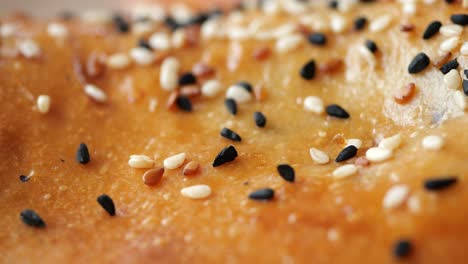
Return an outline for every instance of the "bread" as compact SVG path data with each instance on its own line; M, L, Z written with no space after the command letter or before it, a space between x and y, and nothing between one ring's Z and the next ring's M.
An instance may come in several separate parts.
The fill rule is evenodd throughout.
M467 255L468 228L466 224L468 193L466 186L468 148L466 104L467 82L466 1L427 1L403 4L395 1L341 1L337 4L301 1L280 5L265 0L260 9L248 7L219 16L213 12L187 23L183 16L152 23L143 14L157 20L164 18L158 8L138 7L136 23L128 14L109 20L108 14L95 13L42 20L15 15L1 18L0 95L2 101L0 115L0 216L0 263L311 263L391 263L402 260L411 263L465 263Z

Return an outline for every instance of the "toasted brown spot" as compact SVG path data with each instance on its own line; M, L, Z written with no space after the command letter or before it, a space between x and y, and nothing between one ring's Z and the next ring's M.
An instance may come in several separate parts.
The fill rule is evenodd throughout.
M186 164L183 170L183 174L186 176L188 176L193 175L197 173L199 168L199 163L195 161L191 161L187 164Z
M195 64L192 69L192 72L195 76L203 78L204 77L208 77L214 74L214 69L208 65L202 62Z
M310 28L310 27L307 26L303 24L299 23L297 26L297 31L302 34L307 35L311 34L312 32Z
M151 169L145 172L142 177L143 181L146 185L155 185L159 183L160 182L164 172L164 168L154 168L156 169Z
M187 45L191 47L197 46L199 42L200 36L200 26L190 26L185 29L186 31L186 37Z
M364 167L369 166L370 162L365 156L360 156L362 157L358 157L355 161L355 165L362 166Z
M434 59L433 64L434 66L438 68L445 64L451 57L452 55L451 51L446 53Z
M182 95L190 97L197 96L201 94L201 88L196 85L186 85L188 86L183 86L180 90L180 95Z
M252 55L254 59L259 60L259 61L267 59L271 54L271 51L269 47L259 47L254 50Z
M406 24L401 24L400 26L400 30L403 32L410 32L414 30L414 25L409 23L404 23Z
M415 93L416 87L414 83L410 83L406 85L397 90L394 96L394 100L399 104L405 104L409 102L413 97Z
M103 75L105 70L105 60L103 55L94 52L89 55L89 56L86 63L86 72L87 76L93 78L97 78Z
M324 63L319 64L319 71L325 73L333 73L337 71L341 68L343 64L343 60L341 59L332 59Z
M179 92L177 91L173 91L169 96L167 101L166 106L169 110L175 110L176 108L176 102L178 95L179 97Z

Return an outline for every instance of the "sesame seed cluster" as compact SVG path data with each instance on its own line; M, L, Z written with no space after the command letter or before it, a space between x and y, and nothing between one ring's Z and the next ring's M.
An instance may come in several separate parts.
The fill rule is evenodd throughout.
M203 216L205 207L230 208L223 203L240 201L240 208L251 216L267 210L285 210L287 204L316 203L338 208L340 216L326 214L308 222L327 227L327 237L330 243L337 243L343 236L334 225L337 217L345 218L347 228L359 217L359 205L350 206L354 196L339 194L346 189L373 193L367 196L377 206L375 210L389 219L401 215L419 215L423 209L431 210L447 201L450 191L459 196L467 173L466 150L458 150L456 135L466 145L468 85L468 39L464 30L468 23L468 1L325 1L267 0L246 2L232 8L197 11L179 3L167 8L157 5L137 5L130 12L113 13L94 11L64 15L31 27L29 18L0 19L0 86L6 82L6 65L15 73L30 68L41 72L41 65L68 72L65 78L70 87L63 87L31 88L19 77L13 93L31 106L22 108L26 121L39 119L40 133L60 127L70 135L66 147L60 148L46 135L43 144L51 144L44 156L73 156L74 162L59 158L69 173L81 173L90 177L98 170L100 175L113 173L112 185L105 187L96 179L96 186L83 187L93 190L93 203L115 220L145 213L151 223L151 208L141 198L147 192L158 192L157 199L182 204L189 203ZM425 253L419 250L426 241L416 232L395 228L387 249L392 259L416 259ZM52 210L23 209L19 212L20 220L29 227L52 230L59 225ZM43 169L35 176L34 166L44 165L18 158L14 166L32 170L27 176L23 170L16 173L21 185L54 184L60 181L41 183L42 175L60 170L60 166L48 164L50 172ZM319 188L334 200L301 201L296 198L314 191ZM164 227L185 211L172 204L159 224ZM140 198L130 204L121 192L122 183L139 186L131 192ZM429 17L423 27L418 19L430 8L449 8L437 17ZM69 52L65 62L55 66L51 47ZM300 213L291 211L287 218L288 226L302 220ZM134 181L119 181L119 172L139 178ZM61 89L74 91L74 98L63 99ZM236 219L236 210L227 209L229 214L221 221ZM63 112L67 104L72 104L74 112ZM182 240L189 243L194 237L187 233ZM236 236L235 224L226 234ZM27 208L35 208L40 200L28 204ZM100 43L93 49L88 46L94 40ZM246 219L238 217L239 224L247 224ZM70 187L59 185L62 193ZM68 124L80 120L78 127ZM373 15L367 10L382 10ZM90 217L103 218L94 212ZM141 206L138 212L131 209Z

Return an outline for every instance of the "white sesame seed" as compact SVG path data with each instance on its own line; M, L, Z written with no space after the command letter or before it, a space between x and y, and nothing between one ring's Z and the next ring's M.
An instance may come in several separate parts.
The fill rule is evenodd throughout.
M440 136L435 135L431 135L423 138L422 143L422 147L427 150L439 150L443 147L444 143L444 139Z
M368 149L366 153L366 157L369 161L374 162L381 162L387 160L392 157L392 150L384 148L377 147L373 147L373 148Z
M39 112L44 114L49 112L51 100L50 101L50 96L46 95L39 95L37 99L37 107Z
M450 37L442 42L439 47L441 51L446 52L450 52L452 51L459 45L460 39L459 37Z
M219 19L215 18L216 19L210 19L204 22L201 27L201 34L203 38L208 39L209 39L213 38L219 34L221 27L221 23Z
M338 10L341 12L346 13L352 10L358 3L358 1L354 0L343 0L345 1L340 1L338 6Z
M275 38L282 38L282 37L290 35L297 31L297 25L293 23L287 23L281 26L274 29L273 34Z
M306 11L307 11L307 6L305 2L293 0L282 0L284 1L280 1L280 3L282 6L283 10L285 10L288 14L295 15L303 13Z
M137 21L135 22L134 22L131 28L133 34L139 35L143 35L151 33L154 29L154 26L153 22L149 21Z
M356 165L352 164L345 164L347 165L343 165L337 168L332 172L332 176L337 179L343 179L353 175L357 173L358 169Z
M160 84L162 88L163 89L169 91L175 90L178 84L178 73L180 66L180 64L176 57L167 57L162 63L160 73Z
M207 97L213 97L217 95L221 90L221 85L219 81L215 80L208 80L203 84L201 88L201 92L202 96Z
M393 209L400 206L404 203L408 196L410 191L408 185L404 185L400 184L402 185L396 185L390 188L386 193L384 197L383 202L382 204L385 209Z
M455 104L456 102L457 106L463 110L466 110L467 108L468 103L467 102L467 96L466 96L459 90L457 91L455 91L454 96Z
M228 38L232 40L244 40L250 37L250 33L248 29L244 27L240 26L232 26L234 27L230 27L227 32Z
M175 20L179 23L185 23L189 21L194 15L192 9L188 7L188 6L184 4L179 3L177 4L173 4L171 7L171 11L170 9L171 14Z
M128 163L130 167L135 168L152 168L154 164L154 161L149 157L145 155L131 155L129 160Z
M416 3L412 2L408 2L403 4L403 13L412 15L416 14L417 9L416 7Z
M324 113L324 105L322 99L318 97L314 96L309 96L304 99L303 104L304 110L308 112L312 112L317 114L321 114Z
M445 83L447 88L450 89L457 89L461 86L462 82L462 80L459 73L456 69L453 69L448 72L448 73L444 75L444 83Z
M423 0L424 4L429 5L435 4L434 3L438 0Z
M110 22L112 19L112 15L110 12L102 10L90 10L81 14L81 20L86 23L95 24L102 24Z
M362 140L358 139L354 139L356 138L352 139L347 139L346 142L346 147L353 145L354 146L359 149L360 147L361 149L362 144Z
M376 61L374 53L373 53L365 46L363 45L359 47L359 51L362 56L363 57L364 57L371 68L375 68L376 65Z
M285 53L293 50L299 47L303 42L303 36L298 34L290 34L292 35L287 35L277 40L275 47L276 51L280 53Z
M187 38L185 29L178 29L172 33L171 43L174 48L182 48L186 43Z
M245 103L251 100L252 98L252 94L243 87L239 85L236 84L229 87L226 92L226 98L230 98L234 100L238 103Z
M21 42L20 42L18 46L18 48L20 52L24 57L29 58L34 58L39 56L41 52L39 45L34 41L32 40L25 40Z
M385 30L390 24L392 20L392 17L389 15L385 15L381 16L372 21L369 26L369 30L372 32L379 32Z
M0 26L0 37L5 38L10 37L14 35L17 29L15 25L13 24L6 23L1 25Z
M130 57L134 60L136 64L141 65L147 65L152 64L155 59L153 52L145 48L141 47L135 47L130 50Z
M180 153L169 157L165 159L163 163L165 169L169 169L170 170L175 169L179 167L184 163L186 158L186 154L184 153Z
M439 30L440 34L447 37L453 37L460 36L463 30L463 27L459 25L455 24L450 24L448 25L443 25Z
M151 47L157 50L167 50L171 48L171 43L170 38L168 33L162 32L159 32L152 34L149 39L148 42Z
M464 8L468 8L468 0L463 0L462 3L462 7Z
M62 38L67 36L68 34L68 30L64 25L57 23L49 23L47 27L47 32L49 36L58 38Z
M378 147L388 149L392 151L399 147L401 145L402 139L400 134L399 133L389 137L388 137L384 139L379 143Z
M107 64L109 68L114 69L123 69L129 66L130 62L130 59L126 53L117 53L110 55L107 59Z
M343 16L339 15L334 15L332 16L331 17L330 24L331 30L335 33L341 33L346 29L347 23L346 19Z
M329 157L325 152L315 148L310 148L309 152L312 159L315 163L320 164L325 164L329 162Z
M322 31L326 29L328 25L327 25L325 21L319 17L315 15L311 15L309 14L299 18L300 23L311 28L316 31Z
M278 1L265 1L262 5L262 11L267 15L274 15L278 14L281 10L282 9L281 6Z
M211 190L210 186L201 184L199 185L195 185L188 187L182 188L181 191L181 195L188 198L195 199L202 199L207 197L210 196L211 192Z
M468 56L468 42L464 42L460 49L460 53L464 56Z
M90 84L86 84L84 90L85 92L89 97L97 102L102 103L107 101L107 96L104 91L97 87L97 86Z

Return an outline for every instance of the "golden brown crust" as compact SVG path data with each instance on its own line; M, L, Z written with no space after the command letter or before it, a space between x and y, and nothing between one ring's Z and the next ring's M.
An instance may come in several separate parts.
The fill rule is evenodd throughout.
M416 263L462 263L467 257L468 230L465 219L468 194L465 182L467 175L468 118L454 96L455 91L446 88L441 72L432 66L417 75L410 75L406 69L412 58L422 50L435 59L440 43L447 38L439 34L428 41L420 37L430 21L438 18L444 25L450 23L450 15L461 10L460 4L418 4L416 16L406 15L399 21L402 6L398 3L361 4L349 12L338 13L320 5L308 12L326 23L337 13L350 22L360 14L374 21L388 13L393 17L388 29L378 32L352 30L351 22L342 33L336 33L326 24L327 43L322 47L313 46L305 41L291 52L278 53L276 40L212 38L208 40L195 35L192 45L157 53L154 64L145 67L134 62L123 69L102 68L98 58L131 51L140 37L133 33L119 34L111 24L91 24L78 20L60 21L70 32L63 40L46 33L47 22L18 18L2 20L2 25L10 23L18 26L15 36L1 39L2 52L24 39L33 38L40 47L40 56L34 58L0 55L0 97L3 101L0 113L0 210L0 262L29 263L32 259L50 263L185 263L254 262L341 263L391 263L396 260L392 252L396 240L409 239L414 247L408 261ZM170 56L176 57L181 64L180 75L202 62L215 73L198 79L199 85L214 78L222 83L222 91L212 98L203 96L203 90L188 89L170 92L160 88L161 61ZM187 155L184 165L165 171L158 185L146 186L141 177L149 169L138 169L128 165L130 155L143 154L154 160L155 167L163 167L165 158L183 152ZM242 80L250 81L255 93L250 102L239 105L235 117L226 110L224 103L227 86ZM403 141L389 160L378 162L365 158L366 152L380 141L399 133ZM339 104L350 113L351 119L340 119L304 110L304 102L308 96L320 97L325 105ZM267 27L277 28L304 15L266 16L257 11L248 11L240 23L243 27L253 20L265 18ZM410 191L402 203L394 208L384 208L383 201L390 187L404 184ZM442 192L429 191L422 185L427 178L456 176L459 181ZM47 225L45 229L35 229L20 222L19 213L29 207L43 218ZM333 161L350 139L361 139L362 144L355 157L341 163ZM199 184L210 185L212 193L205 199L190 199L180 193L182 188ZM236 147L238 156L234 161L215 168L211 165L219 151L230 144ZM416 84L417 92L407 104L401 105L393 99L396 90L411 82ZM103 192L113 198L117 211L116 217L109 216L95 200ZM251 192L266 187L276 190L272 201L257 201L247 198ZM304 80L298 72L312 57L317 63L317 72L313 80ZM342 179L333 176L339 165L359 164L358 173ZM288 182L279 176L276 166L289 163L295 170L295 183ZM422 142L429 135L442 136L444 144L440 150L428 150ZM75 155L81 142L87 143L91 159L87 164L77 163ZM85 86L88 82L103 90L107 99L100 102L86 94ZM35 107L38 95L51 96L50 111L43 115ZM324 151L331 161L323 166L309 156L310 147ZM218 134L224 126L242 135L242 142L232 142ZM193 112L183 112L176 97L182 93L191 97ZM359 51L368 38L379 46L374 58ZM261 111L267 118L266 128L258 128L252 118L254 111ZM183 167L192 160L200 165L195 175L184 176ZM466 58L459 54L460 44L452 53L459 58L461 72L467 65ZM254 56L267 47L272 53L258 61ZM414 25L414 31L399 31L402 22ZM158 23L153 31L170 31ZM26 183L17 178L22 174L31 176ZM166 108L168 100L173 112ZM460 40L467 40L465 31Z

